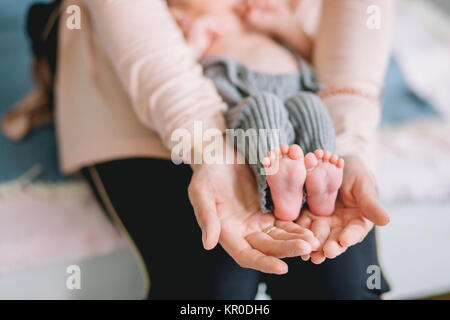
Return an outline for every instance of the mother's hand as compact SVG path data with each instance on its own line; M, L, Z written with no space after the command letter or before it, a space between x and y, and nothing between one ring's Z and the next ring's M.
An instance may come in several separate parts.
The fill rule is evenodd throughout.
M346 157L343 183L340 189L335 211L330 217L320 217L314 215L306 209L303 210L297 222L300 226L310 229L320 241L321 245L318 251L311 253L311 259L313 263L321 263L327 258L334 258L346 251L347 248L361 242L372 228L374 223L378 225L385 225L390 221L386 211L379 205L375 184L372 176L364 164L363 161L356 157ZM309 258L309 254L301 257L305 260Z
M319 247L319 243L311 231L303 228L293 222L277 224L277 228L268 234L263 231L276 223L273 214L263 214L260 208L254 178L248 166L241 164L204 164L199 166L193 166L194 173L189 188L189 197L194 208L197 220L203 232L203 242L205 249L213 249L219 242L232 258L242 267L255 269L267 273L283 274L288 272L288 266L280 258L301 256L310 254L312 250Z

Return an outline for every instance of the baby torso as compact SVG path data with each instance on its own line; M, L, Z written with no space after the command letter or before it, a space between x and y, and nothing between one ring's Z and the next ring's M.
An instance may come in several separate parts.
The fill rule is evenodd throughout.
M212 9L207 12L208 16L212 16L222 30L221 35L215 38L205 56L220 56L232 58L244 64L254 71L272 74L279 74L294 73L298 71L298 65L296 56L289 50L273 39L268 35L257 31L248 26L234 11L231 6L224 10Z
M216 39L210 48L206 53L206 56L222 56L234 59L244 64L253 70L260 72L272 74L286 74L298 72L298 66L297 59L293 53L266 35L243 28L236 32L232 32L226 33Z
M311 67L304 60L289 49L282 45L266 34L253 30L249 27L235 14L231 12L225 13L221 12L215 14L218 23L224 27L220 36L216 37L200 61L208 78L212 79L224 101L230 106L236 105L247 96L254 95L263 92L272 93L284 99L301 90L317 91L318 87Z

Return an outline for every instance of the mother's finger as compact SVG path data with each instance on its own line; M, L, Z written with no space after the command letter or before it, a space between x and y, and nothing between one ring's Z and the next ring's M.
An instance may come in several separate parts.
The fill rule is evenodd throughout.
M202 189L189 186L189 198L193 207L197 221L202 231L202 239L203 245L206 250L211 250L216 246L219 240L221 229L220 221L217 213L217 209L214 195Z
M276 220L275 224L274 225L279 228L284 230L290 233L302 234L311 235L313 236L315 234L309 229L301 226L297 224L298 223L284 221Z
M330 234L330 220L326 219L318 219L313 221L310 228L314 233L315 237L320 241L320 245L315 251L311 253L310 257L312 262L316 264L319 264L325 261L326 258L323 252L323 246L328 238Z
M296 222L301 227L310 229L310 228L312 221L311 217L303 210L300 215Z
M347 247L344 247L340 245L339 240L339 235L341 234L342 228L335 228L331 231L330 235L327 240L323 247L323 252L325 257L332 259L340 255L344 252L346 251Z
M323 251L319 251L311 253L310 257L312 262L315 264L319 264L323 263L326 259L326 258L323 253Z
M310 255L302 255L301 258L303 261L308 261L310 259Z
M282 275L288 272L288 267L286 263L279 259L272 256L268 256L255 249L250 248L240 252L240 257L236 260L241 267L254 269L266 273L270 273Z
M256 249L252 248L248 242L243 238L236 234L224 232L221 240L221 244L225 251L235 260L237 264L244 268L249 268L266 273L277 274L285 274L288 270L288 265L283 261L274 257L266 255Z
M361 219L357 218L349 221L347 225L343 229L339 236L339 241L343 246L347 247L352 246L358 243L364 239L373 226L373 224L365 219Z
M319 240L315 237L311 231L307 230L303 232L305 230L300 230L300 232L296 233L292 232L288 232L280 228L276 228L269 234L273 239L280 240L293 240L298 239L306 241L310 244L312 249L319 248L320 244Z
M293 224L290 222L277 221L275 225L281 227L290 232L305 233L314 235L315 239L317 239L317 242L314 242L312 246L313 251L317 251L321 249L322 245L321 241L314 233L310 228L313 221L311 217L306 213L307 212L303 210L298 220ZM320 234L326 234L326 231L320 223L316 225L315 230ZM301 258L303 261L307 261L310 259L310 255L308 254L306 255L302 255Z
M321 245L319 249L322 248L322 247L329 236L330 232L330 225L329 220L323 219L318 219L314 221L313 221L310 228L311 230L314 234L316 238L320 241Z
M301 239L285 240L278 240L274 239L266 233L262 232L254 232L246 237L247 240L251 247L258 250L267 255L280 258L295 257L311 253L312 248L311 244L306 241Z
M359 207L363 215L368 219L377 225L381 226L386 225L389 221L389 217L387 213L381 206L379 203L377 194L375 186L372 179L368 175L364 177L361 177L359 181L354 186L354 192L353 192Z

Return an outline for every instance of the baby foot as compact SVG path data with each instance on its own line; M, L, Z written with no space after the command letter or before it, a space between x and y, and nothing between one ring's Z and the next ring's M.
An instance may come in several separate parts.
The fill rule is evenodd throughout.
M310 211L314 214L320 216L328 216L333 213L338 191L342 183L343 175L344 160L336 155L329 153L331 152L320 150L316 150L315 153L308 153L305 157L305 166L307 169L307 175L305 184L307 196L307 201Z
M302 149L297 145L284 145L268 153L267 157L263 159L263 164L265 168L267 176L267 180L274 205L274 214L277 219L288 221L294 221L298 216L302 205L303 189L306 175L306 171L303 153Z

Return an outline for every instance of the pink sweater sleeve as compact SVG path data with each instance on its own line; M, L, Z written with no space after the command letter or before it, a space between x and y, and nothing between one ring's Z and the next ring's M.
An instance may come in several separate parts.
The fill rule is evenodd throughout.
M337 93L325 95L323 99L333 119L337 135L337 151L342 156L357 155L366 160L370 159L375 136L381 113L381 109L378 99L382 86L390 49L391 30L393 5L391 0L323 0L322 14L317 32L313 61L319 81L327 88L338 88ZM379 16L379 29L369 27L375 27ZM349 94L352 89L359 94Z
M84 0L94 25L95 35L105 49L123 86L128 94L138 119L148 127L156 131L169 149L178 141L171 141L171 136L174 130L181 128L189 130L193 135L194 120L202 121L203 130L217 127L222 133L225 129L223 113L226 107L211 81L203 77L200 65L196 62L190 49L184 40L182 33L172 18L165 2L161 0Z

